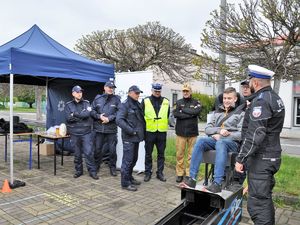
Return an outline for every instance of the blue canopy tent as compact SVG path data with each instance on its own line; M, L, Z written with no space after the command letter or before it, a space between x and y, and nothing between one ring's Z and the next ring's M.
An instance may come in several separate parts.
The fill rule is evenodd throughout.
M84 89L89 90L90 98L100 91L103 83L114 77L114 66L90 60L84 57L79 55L60 44L46 34L36 24L27 31L4 45L0 46L0 82L10 82L10 106L13 106L13 83L37 85L46 85L48 89L47 120L47 126L54 125L58 122L54 119L60 117L56 112L63 113L62 107L66 101L71 99L71 87L76 84L82 85ZM11 183L13 183L13 143L10 137L10 145ZM10 107L10 120L13 121L13 107ZM13 123L10 123L10 134L12 138L13 132ZM59 101L57 105L55 101Z

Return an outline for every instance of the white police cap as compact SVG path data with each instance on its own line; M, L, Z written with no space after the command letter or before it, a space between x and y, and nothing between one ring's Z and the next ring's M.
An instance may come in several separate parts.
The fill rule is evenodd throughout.
M248 72L250 77L253 77L263 79L271 79L275 73L274 72L263 67L262 67L255 65L249 65L248 68Z

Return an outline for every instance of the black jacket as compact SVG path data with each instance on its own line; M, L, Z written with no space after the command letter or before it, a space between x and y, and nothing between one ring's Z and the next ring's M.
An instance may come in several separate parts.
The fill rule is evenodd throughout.
M249 156L256 154L261 154L265 158L280 158L281 154L280 137L280 133L282 129L284 121L285 112L285 108L282 99L274 92L270 86L262 89L257 92L255 97L251 102L249 110L247 114L248 117L246 121L248 120L248 129L244 131L241 149L239 154L236 159L240 163L244 163Z
M120 100L119 96L115 95L112 95L104 94L102 95L97 95L94 100L92 104L92 108L91 115L94 120L93 124L93 128L96 132L105 133L117 133L117 127L115 119L116 119L116 115L121 103ZM104 116L107 116L109 120L109 123L106 123L104 125L100 119L100 115L103 114L104 112Z
M89 101L85 100L82 99L81 101L77 102L74 100L71 101L66 103L65 109L67 124L67 132L72 135L83 135L88 133L91 132L92 126L92 121L90 115L91 109Z
M184 98L177 101L175 107L173 111L173 114L176 119L176 123L175 127L176 135L184 137L191 137L198 136L199 132L198 131L198 117L200 113L201 109L201 104L199 101L192 98Z
M128 95L128 98L122 103L117 115L116 121L118 126L122 129L122 139L123 141L132 142L140 142L144 140L145 127L145 123L141 106L139 102L134 100L130 97Z

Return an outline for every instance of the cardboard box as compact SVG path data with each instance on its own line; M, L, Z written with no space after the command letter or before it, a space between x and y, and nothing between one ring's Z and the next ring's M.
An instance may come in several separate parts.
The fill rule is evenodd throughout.
M40 155L42 155L49 156L54 155L54 146L53 142L52 144L47 143L49 144L40 144Z

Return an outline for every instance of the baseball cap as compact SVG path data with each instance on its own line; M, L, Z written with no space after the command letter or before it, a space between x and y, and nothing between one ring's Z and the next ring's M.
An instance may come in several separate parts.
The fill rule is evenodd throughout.
M77 85L72 88L72 92L78 92L76 93L80 92L85 91L79 86Z
M191 88L189 84L185 83L183 86L182 91L191 91Z
M112 88L116 88L116 87L113 81L107 81L104 86L111 87Z
M249 80L247 79L243 80L240 82L240 85L249 85Z
M141 91L139 87L135 85L133 85L129 88L128 92L135 91L133 92L139 93L143 93L143 91Z

